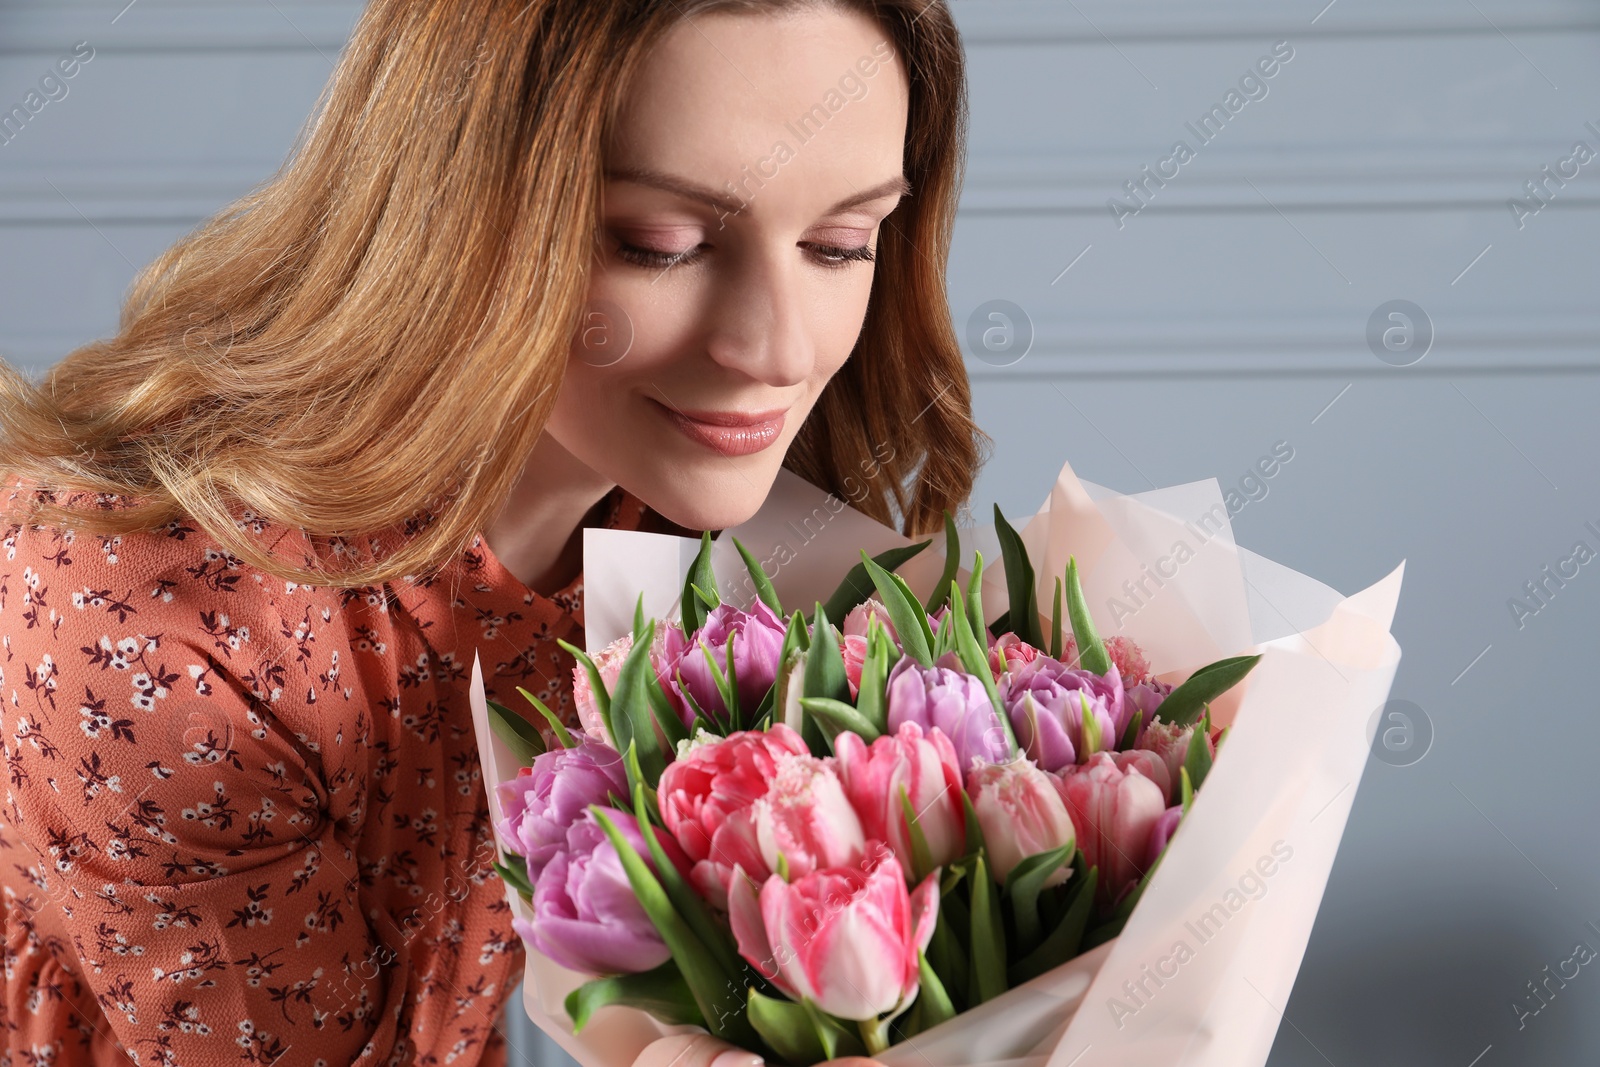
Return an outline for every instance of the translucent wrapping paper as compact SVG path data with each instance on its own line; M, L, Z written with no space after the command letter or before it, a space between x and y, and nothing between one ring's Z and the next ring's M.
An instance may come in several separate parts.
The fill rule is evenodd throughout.
M1177 684L1197 668L1224 657L1261 652L1262 658L1246 679L1212 706L1212 721L1230 728L1212 769L1120 937L876 1056L890 1067L1258 1067L1266 1061L1300 963L1368 753L1371 726L1385 702L1401 652L1390 632L1404 566L1350 597L1235 544L1221 492L1214 479L1125 496L1080 479L1066 465L1039 512L1018 527L1039 576L1038 603L1048 606L1069 554L1075 556L1087 602L1102 636L1127 635L1143 648L1159 679ZM784 604L797 608L826 598L863 549L873 555L908 540L784 470L758 515L715 541L713 563L724 597L743 606L756 598L730 532L762 562ZM589 528L584 541L586 648L593 653L629 631L640 592L647 616L676 617L679 596L698 541L658 534ZM602 1007L576 1036L562 1001L589 977L564 969L529 948L523 1000L530 1017L586 1067L625 1067L656 1037L697 1028L669 1026L634 1008ZM494 822L502 818L493 786L517 774L515 759L489 728L479 664L474 660L472 709ZM963 556L983 552L985 616L992 621L1008 604L997 539L991 525L962 531ZM927 596L943 567L943 536L898 570L918 596ZM508 885L506 897L517 914L530 918L527 903Z

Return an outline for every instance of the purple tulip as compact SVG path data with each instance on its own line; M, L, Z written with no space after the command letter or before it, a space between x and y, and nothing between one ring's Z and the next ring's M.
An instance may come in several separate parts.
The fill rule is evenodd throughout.
M1056 773L1089 757L1082 734L1086 704L1100 730L1100 750L1114 750L1130 713L1125 702L1121 676L1114 664L1104 677L1087 670L1068 667L1059 660L1041 655L1009 672L1004 678L1001 696L1020 744L1042 769Z
M520 769L518 776L496 786L503 816L496 829L511 849L526 858L530 885L537 885L544 868L565 845L569 828L584 815L590 804L606 804L608 791L626 799L629 794L623 762L618 752L608 746L585 739L572 749L553 749L535 757L532 766Z
M728 712L705 656L708 648L719 671L726 673L726 645L732 640L738 700L744 716L752 715L777 675L787 624L764 603L757 600L747 612L726 602L711 610L701 628L687 638L679 649L676 640L665 645L655 665L659 675L666 680L668 696L676 701L686 721L692 721L693 713L685 694L705 713L726 719Z
M936 727L952 742L962 774L971 767L975 758L984 763L1007 762L1012 756L1003 727L980 679L961 670L953 653L941 658L933 668L923 668L910 656L902 656L891 669L887 681L887 734L898 735L902 723L915 722L925 733Z
M1181 803L1168 808L1157 820L1151 829L1144 861L1144 869L1150 869L1163 852L1176 829L1183 815Z
M1173 689L1173 685L1152 679L1141 683L1125 687L1124 696L1127 717L1131 719L1135 712L1142 712L1141 723L1147 725L1152 722L1158 709Z
M532 905L534 916L531 923L513 915L512 928L539 952L570 970L596 975L618 975L647 971L669 960L669 950L632 889L615 848L592 812L587 812L569 828L563 847L554 853L533 890ZM605 813L650 867L655 870L648 847L632 815L611 808ZM678 844L664 831L651 827L669 859L686 878L691 866Z

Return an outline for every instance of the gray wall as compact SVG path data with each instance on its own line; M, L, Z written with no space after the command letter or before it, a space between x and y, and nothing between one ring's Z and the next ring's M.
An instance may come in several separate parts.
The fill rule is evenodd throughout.
M1600 7L1574 0L1297 0L1293 3L1072 0L958 0L971 58L973 119L968 178L950 279L957 324L993 325L987 301L1009 300L1014 346L971 347L977 414L998 446L973 499L980 518L995 500L1012 516L1031 512L1064 457L1082 476L1127 492L1213 476L1233 486L1280 440L1295 453L1233 520L1239 542L1351 593L1409 561L1395 632L1405 652L1393 694L1416 705L1433 741L1421 761L1373 760L1365 775L1307 955L1272 1056L1273 1067L1350 1063L1533 1064L1572 1062L1600 1045L1600 974L1585 966L1538 1014L1518 1018L1512 1004L1582 941L1600 951L1600 871L1594 826L1597 699L1585 689L1600 620L1600 562L1584 566L1540 604L1523 593L1583 543L1600 552L1600 476L1595 463L1599 316L1593 295L1600 228L1600 158L1530 201L1523 185L1585 145L1599 150ZM114 327L120 297L138 265L276 167L316 98L359 7L347 2L124 0L0 0L0 109L10 109L79 40L96 55L0 154L0 354L35 368ZM1294 56L1241 96L1208 144L1190 130L1280 40ZM1395 299L1416 305L1410 347L1368 343L1369 319ZM1195 153L1132 201L1122 186L1161 165L1181 138ZM556 1062L512 1014L507 1021L535 1062Z

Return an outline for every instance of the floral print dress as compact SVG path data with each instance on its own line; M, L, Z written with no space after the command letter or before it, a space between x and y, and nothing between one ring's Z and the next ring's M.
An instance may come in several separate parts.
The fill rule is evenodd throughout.
M551 597L534 593L506 570L481 539L434 576L353 589L300 585L257 572L217 546L194 522L175 521L159 531L112 538L0 519L0 739L7 774L0 814L0 932L3 936L0 1067L72 1064L477 1065L500 1067L507 1057L499 1013L520 980L525 959L498 876L468 702L471 659L479 653L490 698L515 708L523 685L572 722L571 659L555 639L583 646L582 576ZM241 524L279 556L299 563L311 558L304 532L245 516ZM671 528L620 487L602 502L603 524L615 528ZM0 499L47 491L7 478ZM122 498L73 493L74 502L117 508Z

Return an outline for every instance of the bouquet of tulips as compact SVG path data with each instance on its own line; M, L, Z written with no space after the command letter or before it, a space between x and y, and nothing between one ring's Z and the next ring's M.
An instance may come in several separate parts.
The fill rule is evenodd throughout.
M1187 833L1190 814L1224 747L1232 752L1242 694L1266 650L1285 669L1291 636L1197 664L1163 662L1151 645L1195 651L1182 626L1230 606L1181 604L1140 617L1150 641L1099 633L1076 556L1062 547L1060 529L1083 529L1086 495L1063 496L1019 534L996 508L992 534L1003 577L976 552L962 569L961 535L947 514L940 565L926 540L867 551L838 580L846 526L810 559L810 587L832 566L832 594L786 609L770 573L773 557L730 534L679 556L672 609L652 615L638 592L625 622L616 601L627 580L588 583L589 651L571 645L579 729L570 728L529 691L525 714L486 700L474 663L474 704L514 928L529 948L528 1012L587 1065L621 1066L647 1041L676 1027L699 1027L775 1062L803 1065L850 1054L935 1067L1010 1059L1043 1065L1073 1023L1115 1031L1097 1043L1109 1053L1154 1023L1216 999L1198 987L1165 995L1164 1013L1141 1012L1167 984L1249 953L1171 940L1186 887L1153 877L1173 848L1186 848L1182 878L1198 893L1235 846L1216 851L1219 832L1250 839L1242 812L1261 800L1223 797L1213 807L1218 824ZM1275 871L1294 855L1310 880L1294 897L1291 980L1306 936L1331 845L1261 843ZM1109 980L1121 934L1143 917L1123 992L1114 987L1099 1020L1081 1019L1091 983ZM1346 682L1388 686L1394 664L1386 657L1337 672ZM1093 589L1107 588L1116 540L1085 538L1099 562ZM1230 889L1222 918L1254 906L1265 930L1274 908ZM1305 732L1313 756L1350 748ZM1170 1062L1208 1062L1185 1037ZM1367 698L1352 691L1319 694L1331 709ZM1137 1057L1106 1062L1161 1062L1147 1034ZM1262 831L1287 817L1283 798L1259 821ZM1154 884L1167 893L1160 904L1134 910ZM607 530L641 548L658 535ZM1179 1037L1205 1028L1201 1012L1179 1026ZM1006 602L998 615L985 608L985 590Z
M535 695L521 691L549 727L543 735L513 711L493 704L494 722L530 760L515 779L498 784L502 839L524 860L501 871L532 906L534 918L513 923L529 945L567 967L597 976L566 998L575 1030L602 1004L627 1003L675 1023L693 1023L766 1056L801 1066L845 1054L876 1054L1116 936L1210 768L1215 748L1206 707L1247 673L1259 657L1232 657L1201 668L1178 688L1153 680L1143 652L1128 638L1100 639L1084 601L1074 559L1057 579L1047 633L1034 599L1035 575L1023 543L996 508L1011 603L995 625L983 622L981 552L964 592L956 578L960 535L946 514L946 578L926 604L891 569L932 542L863 557L825 604L787 614L758 560L734 538L759 597L748 610L720 600L706 535L685 583L681 620L646 620L640 600L633 631L592 657L570 644L583 735L572 733Z

